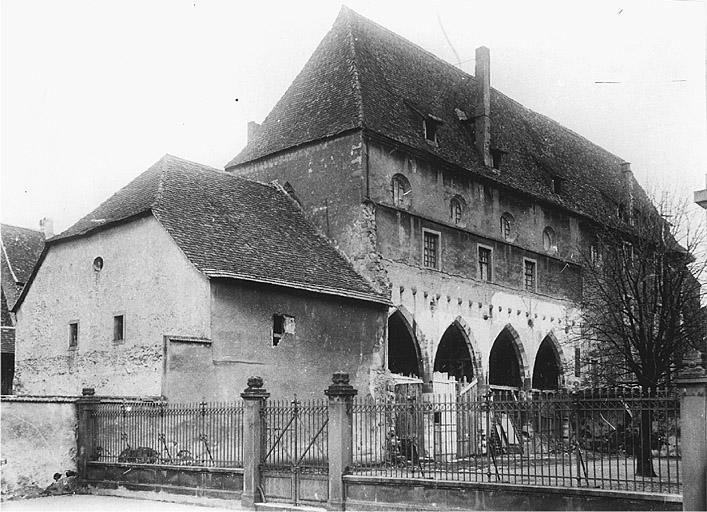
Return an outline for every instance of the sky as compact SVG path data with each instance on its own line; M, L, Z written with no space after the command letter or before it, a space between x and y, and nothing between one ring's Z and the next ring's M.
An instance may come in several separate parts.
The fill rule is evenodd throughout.
M52 217L56 233L68 227L167 153L221 168L245 146L247 121L262 122L332 25L343 3L336 1L260 2L155 0L147 1L3 0L1 10L1 190L0 217L3 222L37 229L40 217ZM528 107L550 117L632 163L635 178L647 189L689 195L705 186L707 143L705 95L705 3L691 0L587 1L391 1L347 0L344 4L472 74L475 48L484 44L491 49L491 85Z

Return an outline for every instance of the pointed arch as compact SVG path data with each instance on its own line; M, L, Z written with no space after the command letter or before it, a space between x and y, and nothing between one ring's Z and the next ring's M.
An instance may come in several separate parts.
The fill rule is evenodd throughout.
M481 356L474 339L471 329L463 317L457 316L445 331L437 347L433 365L434 371L445 371L460 379L464 377L470 382L475 376L480 382L484 382L484 376Z
M404 306L400 306L390 310L388 318L388 369L394 373L415 375L424 380L425 374L425 369L415 320Z
M557 389L564 384L564 356L562 348L553 331L550 331L543 339L536 353L533 367L532 380L532 387L535 389Z
M527 356L522 343L518 334L511 324L507 324L499 333L495 339L490 351L488 368L490 385L499 385L523 388L529 379L529 368Z

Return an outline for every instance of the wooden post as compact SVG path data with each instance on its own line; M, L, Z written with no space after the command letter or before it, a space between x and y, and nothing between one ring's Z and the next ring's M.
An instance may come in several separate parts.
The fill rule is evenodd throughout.
M343 475L347 473L352 463L352 401L357 392L349 383L349 374L341 372L333 373L333 383L324 391L329 400L328 405L328 465L329 493L327 505L328 510L344 510L345 502Z
M243 483L243 491L241 497L241 504L246 507L254 509L256 503L261 501L259 491L261 480L260 467L263 455L263 423L261 412L269 395L263 387L263 379L259 377L250 377L247 382L248 386L241 395L244 401L243 432L244 437L243 444L243 462L244 466Z

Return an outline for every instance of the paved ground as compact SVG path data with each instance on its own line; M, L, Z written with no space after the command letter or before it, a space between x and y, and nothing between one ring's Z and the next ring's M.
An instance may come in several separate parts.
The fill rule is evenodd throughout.
M214 507L212 503L202 505L165 502L109 496L83 495L65 495L22 500L15 500L4 502L0 505L2 512L209 512L213 511L220 512L233 512L233 508Z

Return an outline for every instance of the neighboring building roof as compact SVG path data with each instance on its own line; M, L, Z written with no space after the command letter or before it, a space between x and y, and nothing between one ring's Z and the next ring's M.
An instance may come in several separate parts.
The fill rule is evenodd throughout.
M625 183L620 171L621 159L554 121L525 107L496 90L491 89L491 146L506 151L500 171L485 167L475 149L471 127L459 117L471 118L475 112L476 88L475 78L405 39L343 6L335 23L291 85L269 114L246 147L226 166L226 170L286 149L336 135L351 129L363 129L432 155L491 180L601 221L614 212L625 196ZM442 120L437 132L440 143L438 147L428 144L423 135L421 114ZM551 188L551 175L566 180L558 195ZM644 192L636 185L637 200L645 200Z
M30 277L34 267L40 256L44 245L44 235L39 231L0 223L0 236L2 248L2 262L0 266L2 274L2 290L11 310L20 294L23 287Z
M387 304L387 298L375 292L334 247L308 223L292 199L274 186L236 177L231 174L166 154L155 164L67 230L47 241L47 251L52 246L137 217L151 213L164 227L194 266L209 278L229 278L266 283Z

